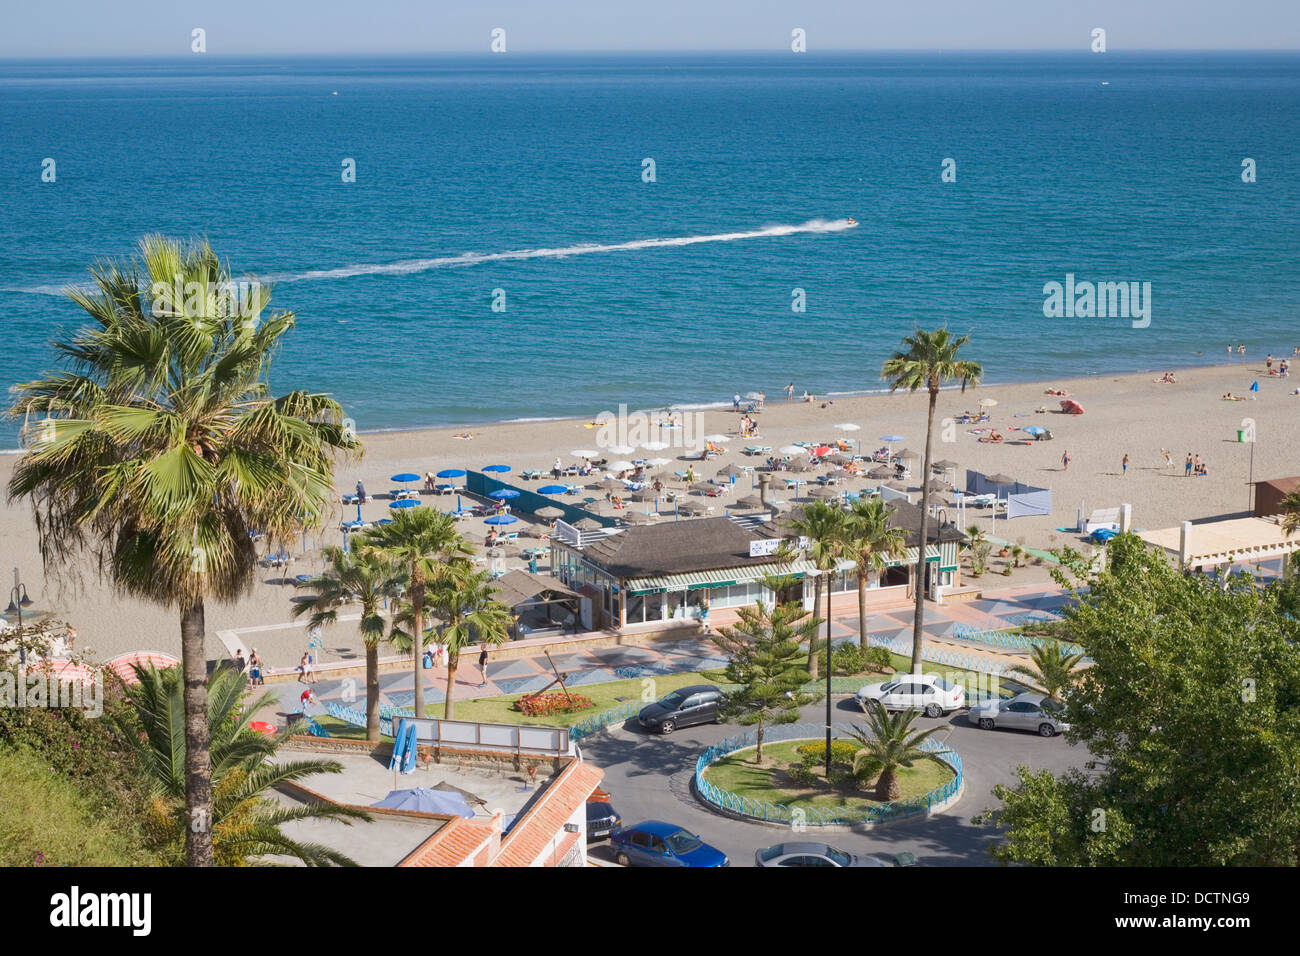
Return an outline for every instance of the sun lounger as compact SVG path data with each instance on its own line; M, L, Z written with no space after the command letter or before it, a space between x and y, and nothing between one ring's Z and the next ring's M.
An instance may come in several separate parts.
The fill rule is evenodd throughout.
M521 477L525 480L539 480L544 477L547 473L541 470L526 470L521 473Z
M770 453L772 449L771 446L751 445L753 446L746 446L743 450L744 455L752 456L761 455Z

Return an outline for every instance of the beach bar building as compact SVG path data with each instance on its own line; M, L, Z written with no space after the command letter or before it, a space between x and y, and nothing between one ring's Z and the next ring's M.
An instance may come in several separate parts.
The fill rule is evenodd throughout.
M623 528L580 531L560 520L551 536L551 571L565 585L590 600L592 627L645 633L696 624L706 617L711 627L733 623L740 607L798 600L812 611L819 570L801 555L782 565L776 556L783 534L772 522L748 516L696 518ZM907 551L869 581L869 607L897 606L911 600L919 534L920 509L905 502L896 502L893 521L907 533ZM963 536L954 526L932 529L926 553L928 594L933 597L959 585L958 553ZM830 576L833 612L857 610L857 577L852 562L844 561ZM794 581L775 595L765 581L780 574Z
M1237 566L1268 565L1285 574L1291 555L1300 550L1300 535L1288 535L1283 531L1280 516L1267 518L1249 517L1199 523L1184 522L1175 527L1139 532L1139 537L1151 547L1161 551L1181 568L1205 571L1221 568L1231 569Z

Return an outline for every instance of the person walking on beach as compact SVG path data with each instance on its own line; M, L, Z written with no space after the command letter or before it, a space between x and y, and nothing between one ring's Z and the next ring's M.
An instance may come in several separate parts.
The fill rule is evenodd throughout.
M785 386L785 390L787 397L787 402L792 401L793 397L794 390L794 386L793 381Z
M1198 453L1194 456L1193 469L1193 474L1198 475L1202 472L1203 463Z
M733 411L739 411L740 407L741 399L739 392L733 394Z
M487 683L486 668L486 664L488 660L487 644L483 644L478 659L478 664L481 676L480 688L484 687Z
M1062 458L1063 471L1067 471L1071 460L1068 449L1064 451Z
M244 673L247 665L242 649L239 649L233 662L237 673L242 674Z
M1165 449L1161 449L1161 453L1164 458L1166 466L1172 469L1174 464L1169 450Z
M1192 453L1188 452L1186 457L1184 467L1184 473L1186 477L1191 477L1193 466L1193 458Z
M262 676L262 661L256 649L252 648L248 660L250 681L253 686L260 686L264 685L264 680Z
M1122 476L1126 476L1130 459L1127 453L1123 456L1122 463Z

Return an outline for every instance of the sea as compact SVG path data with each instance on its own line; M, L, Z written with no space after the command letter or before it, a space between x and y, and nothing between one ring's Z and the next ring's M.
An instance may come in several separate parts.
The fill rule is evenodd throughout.
M236 274L274 283L272 305L298 316L271 371L272 388L332 392L362 432L594 414L605 409L729 404L735 392L842 394L881 390L880 365L914 328L947 325L995 383L1220 363L1238 342L1256 359L1300 345L1300 55L1289 53L933 53L316 57L0 62L0 388L58 367L51 345L88 321L63 290L86 283L94 262L131 256L143 234L207 238ZM1145 318L1119 312L1045 315L1050 283L1120 283L1145 295ZM18 422L0 422L0 448L18 446Z

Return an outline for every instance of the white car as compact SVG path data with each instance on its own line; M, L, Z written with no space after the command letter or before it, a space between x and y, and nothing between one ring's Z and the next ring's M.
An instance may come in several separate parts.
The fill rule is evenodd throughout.
M861 688L855 696L858 706L865 711L867 702L873 699L881 702L886 710L898 711L911 709L924 712L927 717L937 717L965 707L965 692L963 687L950 683L942 678L934 675L901 674L889 681L867 685Z
M1061 704L1038 693L1026 692L1005 700L991 700L980 703L972 707L968 715L970 722L984 729L1003 727L1035 731L1042 736L1051 737L1069 730L1069 725L1063 721L1064 708Z

